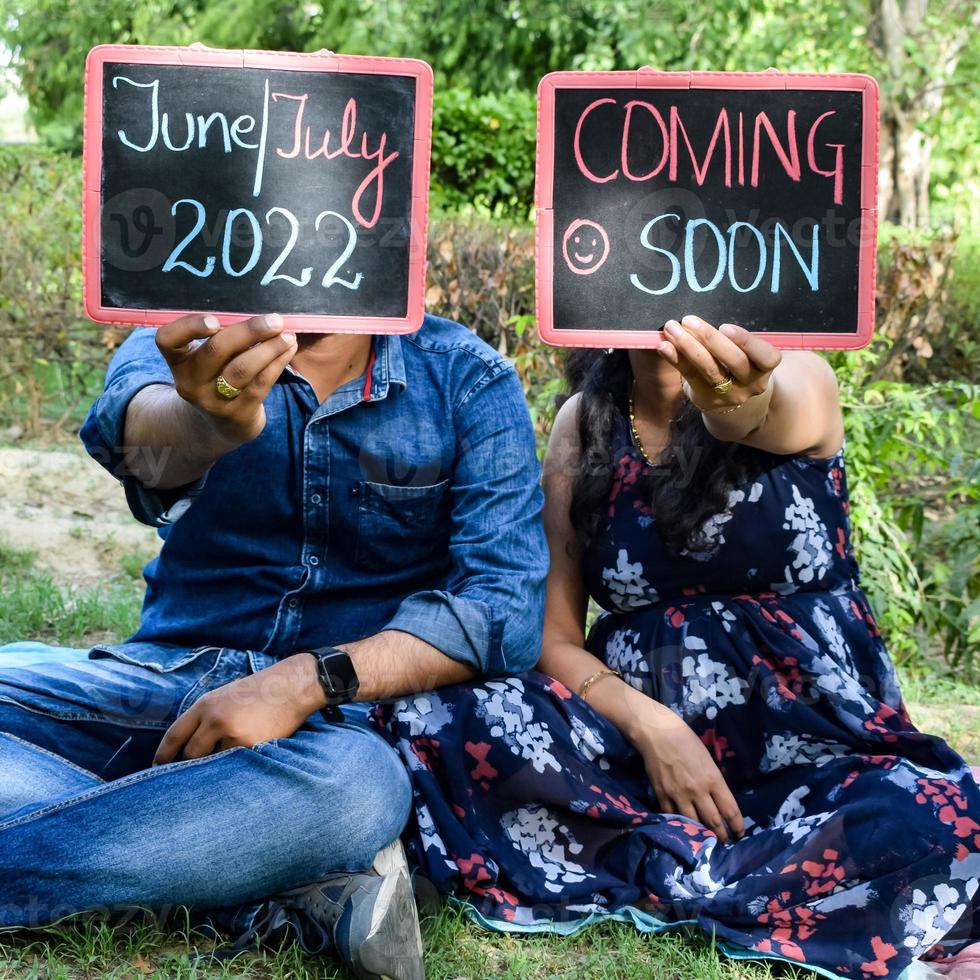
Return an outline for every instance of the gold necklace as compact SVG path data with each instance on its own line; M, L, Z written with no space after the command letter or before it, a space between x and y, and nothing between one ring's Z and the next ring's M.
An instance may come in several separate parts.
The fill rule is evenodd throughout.
M655 463L648 454L645 449L641 438L636 427L635 418L635 379L632 384L629 399L629 418L632 438L634 445L639 451L647 464L652 467Z

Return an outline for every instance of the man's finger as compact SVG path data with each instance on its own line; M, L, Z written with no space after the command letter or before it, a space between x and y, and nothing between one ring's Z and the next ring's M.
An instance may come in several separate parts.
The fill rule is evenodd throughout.
M263 401L277 380L295 355L298 348L294 343L256 375L249 387L249 396Z
M209 382L221 374L232 359L260 343L281 334L283 327L282 317L276 313L251 318L231 325L214 334L203 344L193 351L191 360L194 375L200 382Z
M165 733L155 754L152 765L156 766L173 761L197 728L199 721L198 713L192 708L177 718Z
M775 369L780 363L782 359L782 353L770 343L739 326L731 324L723 324L720 328L720 332L731 340L744 351L756 370L766 373Z
M221 375L228 383L237 388L244 389L250 386L267 367L284 357L290 361L297 348L296 336L292 334L282 334L261 342L235 357L221 369Z
M197 348L193 341L212 337L219 329L219 320L213 315L193 315L183 317L158 328L155 337L158 349L171 366L181 362Z
M697 336L716 360L726 366L734 379L743 383L750 380L753 372L753 366L744 350L718 330L698 317L688 316L682 320L682 325Z
M203 758L211 754L217 746L220 734L216 728L201 724L184 746L182 754L184 759L196 759Z

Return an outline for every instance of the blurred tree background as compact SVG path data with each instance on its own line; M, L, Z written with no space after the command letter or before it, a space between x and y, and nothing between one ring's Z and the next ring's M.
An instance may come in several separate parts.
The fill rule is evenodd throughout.
M543 446L559 386L560 353L537 345L533 333L533 231L535 88L541 75L560 68L627 69L646 64L662 69L865 71L877 76L882 89L879 282L876 342L866 351L831 356L844 392L856 538L867 586L893 654L913 670L950 672L975 681L980 664L980 398L977 323L980 307L980 107L980 6L972 0L589 0L307 0L0 0L0 33L29 102L38 145L0 147L3 229L0 235L0 334L8 354L0 368L0 421L9 439L53 439L73 433L84 407L98 388L106 358L124 332L94 328L82 318L80 296L80 147L85 54L97 43L184 44L412 56L432 63L436 75L428 299L429 310L465 321L518 364Z

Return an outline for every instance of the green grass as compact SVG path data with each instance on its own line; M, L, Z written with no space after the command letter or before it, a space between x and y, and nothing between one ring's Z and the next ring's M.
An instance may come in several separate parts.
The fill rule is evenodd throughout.
M14 549L0 543L0 644L25 639L34 639L59 645L84 646L110 638L121 638L132 634L138 625L143 583L135 581L130 574L123 574L98 586L72 587L59 584L49 575L35 569L33 553Z
M481 931L453 909L445 908L422 922L426 965L430 980L457 978L524 980L563 980L568 977L625 980L801 980L809 974L778 963L733 961L720 957L707 939L671 933L645 937L626 924L609 923L596 926L573 938L549 936L504 936ZM0 979L43 978L47 980L223 980L228 977L270 980L346 980L348 974L328 958L304 956L294 944L267 952L242 954L229 961L210 957L211 942L185 930L161 932L152 920L114 929L98 924L54 927L39 933L0 936Z
M980 706L980 687L944 673L928 673L918 668L915 672L899 670L903 694L905 701L934 704L951 704Z

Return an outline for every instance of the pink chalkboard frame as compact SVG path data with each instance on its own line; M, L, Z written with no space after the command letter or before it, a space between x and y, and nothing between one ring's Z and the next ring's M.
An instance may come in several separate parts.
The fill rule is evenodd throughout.
M433 87L432 67L418 59L341 55L325 50L311 53L215 49L197 43L186 47L184 46L99 45L90 50L86 62L84 100L83 197L83 296L86 315L95 322L160 326L186 314L202 312L184 309L126 309L101 305L101 209L103 65L107 62L202 66L401 75L416 79L416 101L410 223L411 235L407 304L405 317L363 317L298 314L283 314L284 327L292 332L394 334L412 333L422 325L424 306ZM248 317L249 313L210 311L223 326Z
M553 201L555 93L558 89L599 87L614 88L819 89L862 92L863 108L861 206L864 216L859 253L858 284L858 322L856 332L832 333L765 332L765 339L782 349L858 349L869 344L874 325L877 230L877 192L879 111L878 83L871 76L854 73L796 73L771 69L761 72L664 72L645 67L635 71L588 72L584 71L557 71L542 77L538 89L535 207L536 211L536 319L540 338L549 345L562 347L655 348L663 341L663 331L592 330L562 329L553 320Z

